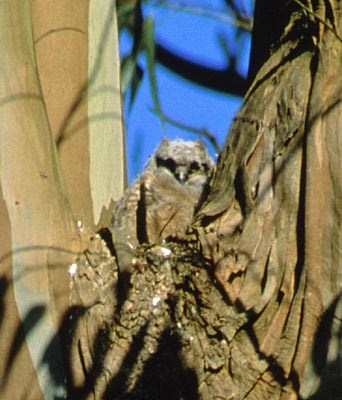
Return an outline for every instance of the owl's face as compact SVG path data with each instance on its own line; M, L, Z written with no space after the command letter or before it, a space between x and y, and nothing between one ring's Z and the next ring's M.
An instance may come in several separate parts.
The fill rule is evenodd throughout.
M213 162L209 156L203 142L199 141L189 141L189 142L178 140L170 141L166 139L163 139L154 156L155 168L162 168L165 172L173 175L180 184L191 184L198 180L203 181L207 179L213 166Z

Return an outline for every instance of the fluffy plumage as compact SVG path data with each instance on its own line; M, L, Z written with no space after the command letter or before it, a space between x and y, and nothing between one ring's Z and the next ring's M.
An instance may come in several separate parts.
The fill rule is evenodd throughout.
M192 221L195 212L203 200L207 187L213 164L202 141L195 141L187 142L180 140L170 141L164 138L153 156L149 160L142 174L125 192L116 205L111 226L111 231L120 269L126 270L131 268L132 256L137 245L144 243L157 243L173 235L184 235L187 228Z

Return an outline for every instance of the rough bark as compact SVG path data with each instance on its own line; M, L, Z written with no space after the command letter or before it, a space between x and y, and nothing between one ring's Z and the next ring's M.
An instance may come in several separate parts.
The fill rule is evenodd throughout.
M331 27L335 22L337 30L342 31L340 2L326 2L325 26L297 4L297 9L284 5L281 17L283 27L282 34L274 39L272 50L264 53L265 62L257 73L220 156L207 202L199 212L185 240L174 238L154 246L142 247L137 252L129 291L120 294L120 286L114 277L112 282L117 291L117 302L113 302L114 320L104 323L104 346L96 353L94 349L94 331L89 335L89 326L83 330L88 333L90 353L96 355L90 365L101 359L100 366L85 379L95 385L87 391L91 398L145 399L276 399L317 398L327 389L331 398L339 398L341 387L338 383L340 371L339 337L341 332L341 168L341 70L342 50L341 41ZM90 278L75 276L75 286L81 288ZM277 24L276 15L271 16L265 20L269 24Z
M0 260L6 269L2 277L1 354L10 370L0 369L2 382L0 393L8 398L36 398L54 396L38 374L42 365L50 369L52 383L63 384L63 374L50 350L56 349L56 335L50 335L51 320L64 332L68 331L70 342L64 346L68 396L73 399L264 399L339 398L341 314L341 153L341 70L342 48L338 33L342 30L341 1L318 2L318 12L325 25L297 4L282 2L281 29L271 40L272 48L262 52L253 72L255 77L219 158L207 201L198 213L185 238L172 237L161 243L139 247L135 255L129 289L122 287L115 260L108 250L112 243L103 231L107 244L98 236L84 233L82 244L73 223L64 185L41 99L30 37L29 2L11 0L0 4L6 40L13 40L13 50L1 65L3 75L18 78L0 86L3 111L11 135L1 135L2 243L6 246ZM72 276L69 308L65 305L66 273L67 260L60 258L60 249L73 253L75 241L77 250L84 249L70 270ZM43 308L32 307L40 288L48 316L40 319ZM265 13L265 23L278 25L277 15ZM32 215L39 206L39 219L29 226L27 216ZM29 169L33 178L22 183L15 172L24 175ZM25 105L20 110L12 100L19 98ZM24 274L32 266L39 266L34 275ZM45 331L37 336L37 330L46 320ZM23 164L15 166L12 160L18 160L18 153ZM20 27L12 37L12 25ZM42 336L45 346L36 346ZM37 191L34 197L29 191L33 186ZM17 385L17 375L22 377L21 386ZM44 206L36 199L44 198Z
M238 332L231 344L231 374L239 384L239 396L250 398L293 398L299 393L305 398L315 392L322 372L330 356L330 362L337 362L336 337L330 342L331 348L328 354L329 338L336 322L341 284L341 258L338 250L341 245L341 216L339 208L341 184L341 147L340 138L341 81L338 77L341 70L342 50L341 41L327 28L322 39L315 33L321 29L317 21L309 21L305 31L303 17L300 11L291 15L283 36L267 62L263 65L247 95L245 103L234 124L231 135L226 144L214 178L211 196L199 217L202 224L199 231L204 253L211 260L215 276L229 299L240 311L249 316L246 327ZM341 28L340 8L336 8L337 26ZM324 349L317 360L313 353L319 348ZM324 316L326 312L332 316L329 322ZM248 354L247 366L241 363ZM317 336L318 327L325 335ZM321 321L327 325L320 326Z

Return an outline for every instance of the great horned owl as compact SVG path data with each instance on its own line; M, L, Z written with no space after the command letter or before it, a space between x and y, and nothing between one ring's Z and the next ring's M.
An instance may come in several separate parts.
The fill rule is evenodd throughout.
M202 202L207 190L209 177L214 163L209 156L203 142L197 141L167 140L163 139L153 156L149 160L142 174L125 192L115 207L111 225L113 240L120 270L129 270L132 265L132 259L135 248L141 243L157 243L172 235L184 235L187 228L192 221L195 212Z

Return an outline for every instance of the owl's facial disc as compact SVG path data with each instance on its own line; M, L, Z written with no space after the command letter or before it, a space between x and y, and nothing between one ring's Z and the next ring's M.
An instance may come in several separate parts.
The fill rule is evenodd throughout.
M206 175L209 168L207 164L196 161L192 161L187 159L184 161L182 163L178 156L178 161L170 157L166 158L158 156L156 158L156 164L157 168L161 167L165 169L175 177L179 183L184 184L188 182L189 178L202 174Z

